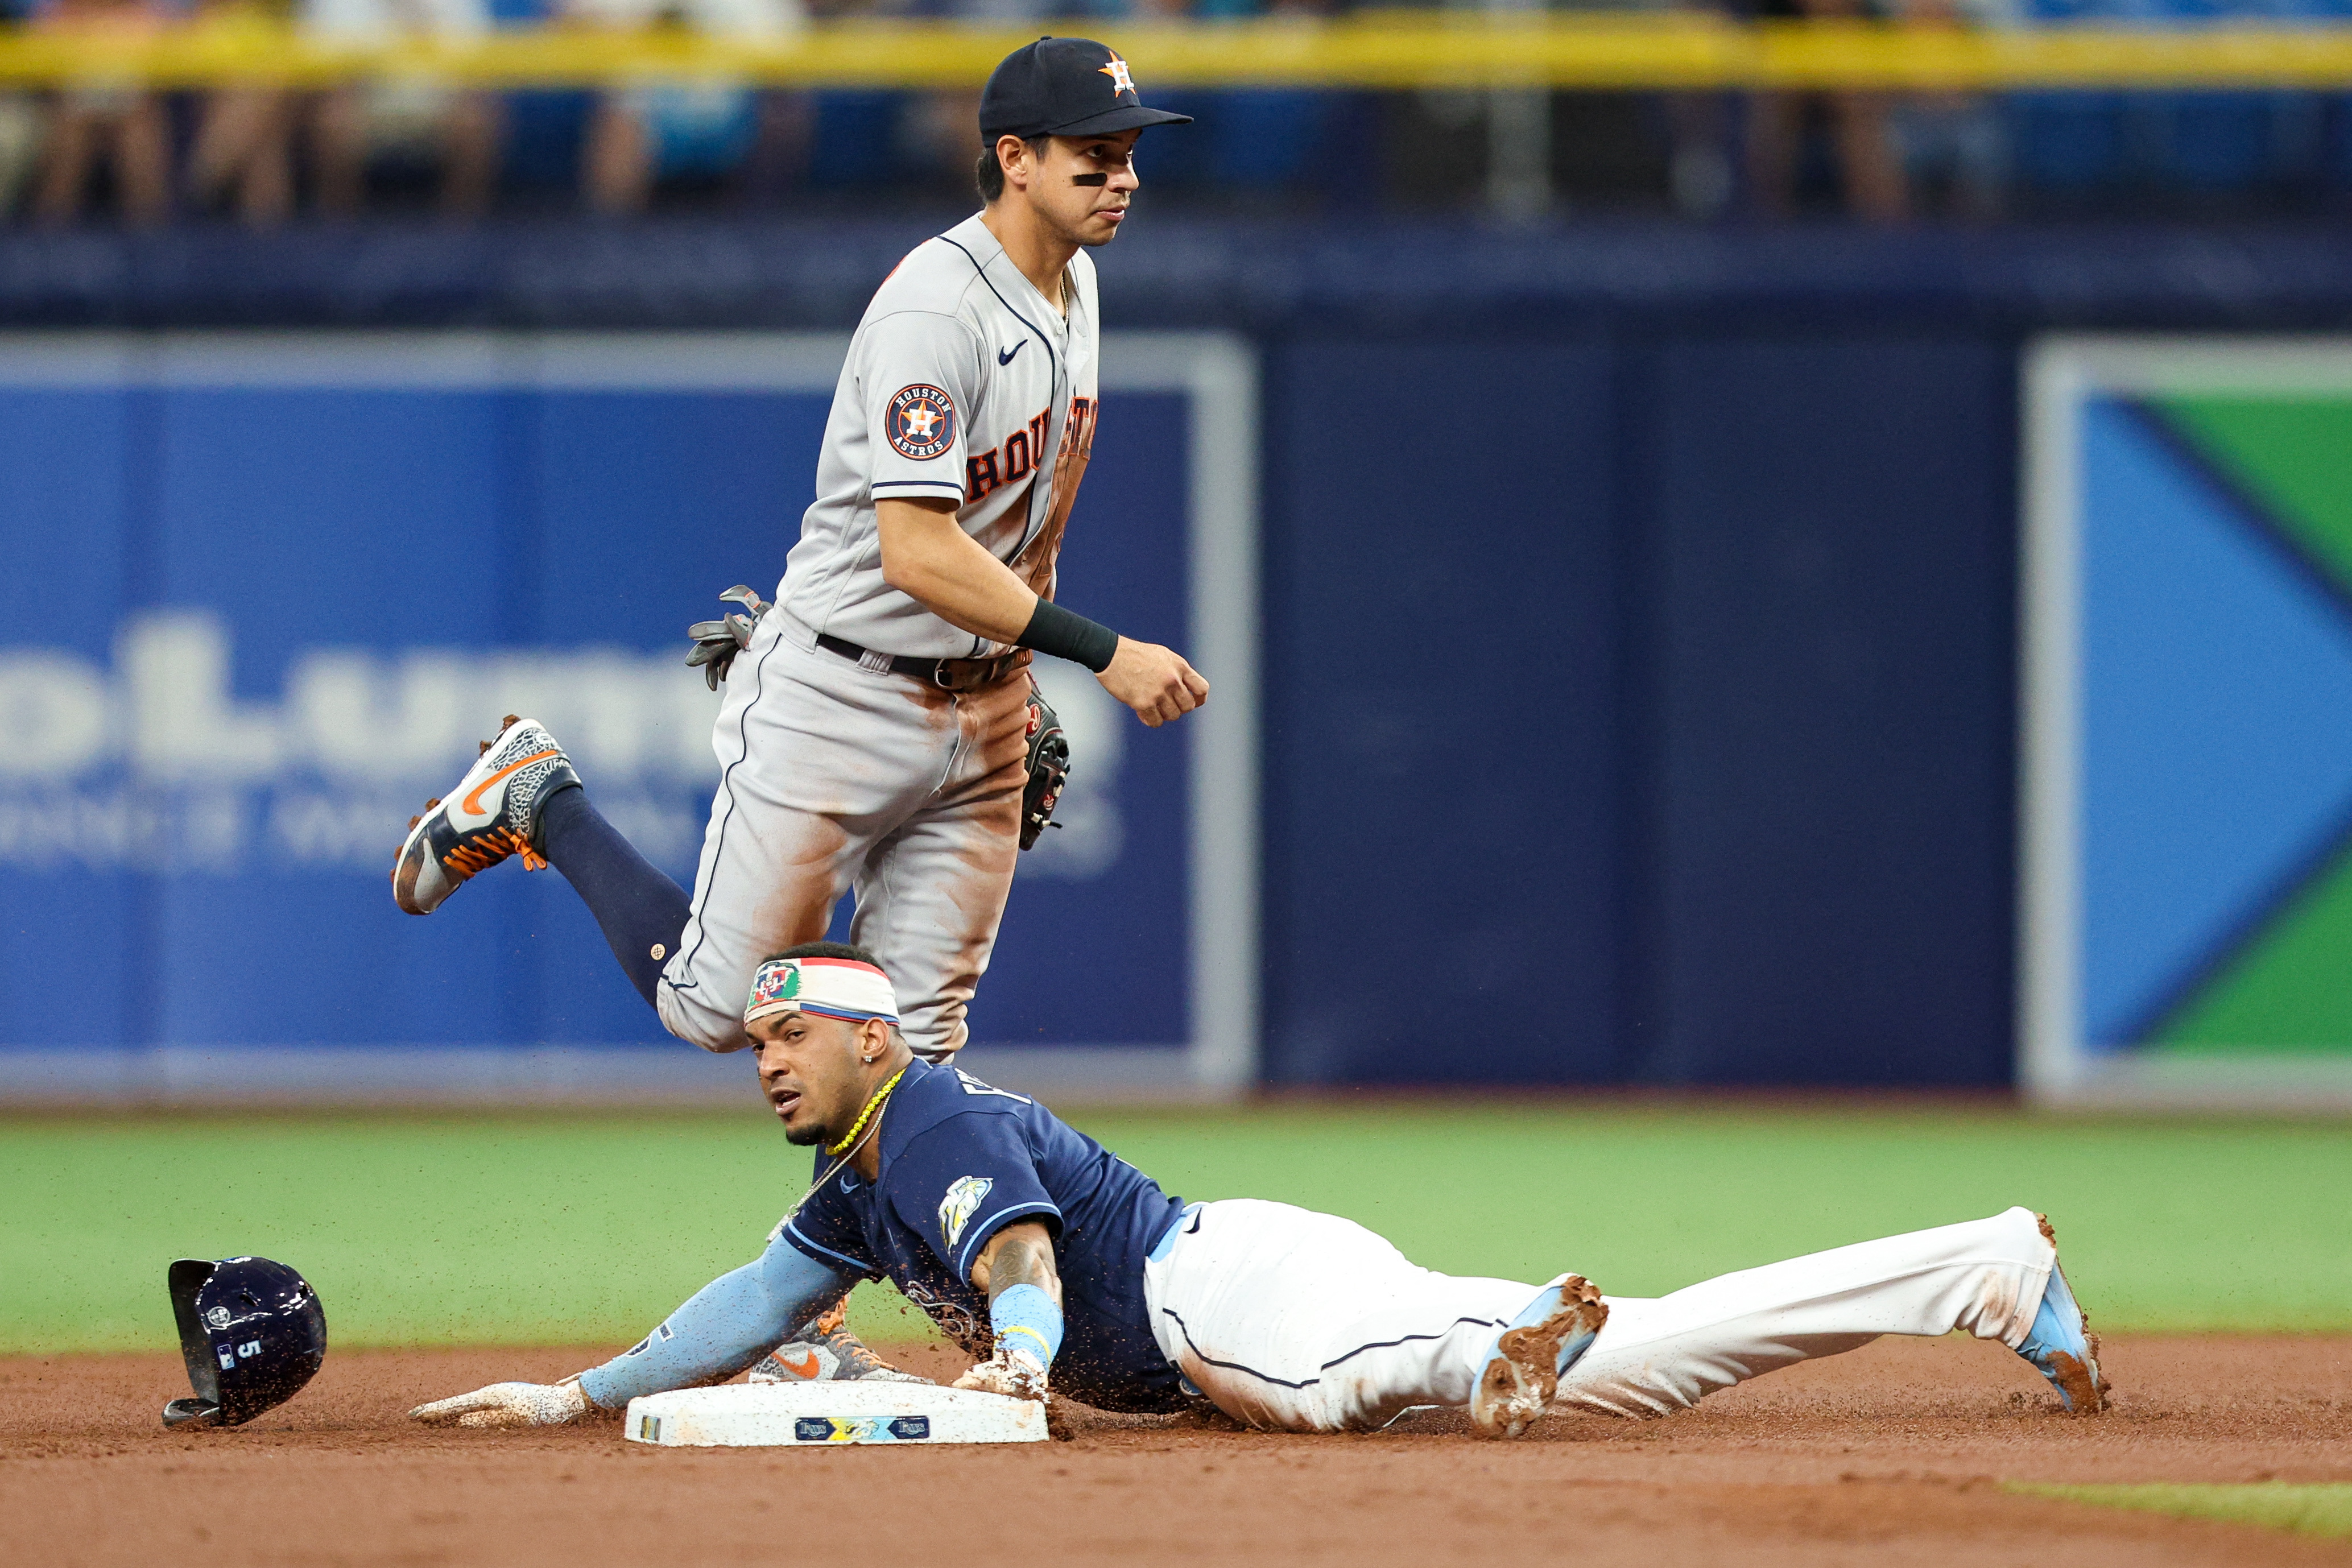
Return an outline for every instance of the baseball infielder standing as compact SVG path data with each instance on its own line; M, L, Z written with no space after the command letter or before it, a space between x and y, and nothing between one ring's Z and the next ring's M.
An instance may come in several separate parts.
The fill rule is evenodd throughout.
M488 1427L559 1424L653 1393L724 1380L858 1278L887 1277L979 1363L957 1385L1043 1399L1050 1383L1107 1409L1173 1410L1201 1396L1250 1427L1318 1432L1378 1427L1414 1406L1465 1406L1479 1433L1514 1437L1557 1399L1623 1415L1665 1414L1772 1368L1855 1348L1884 1333L1938 1336L1958 1330L2010 1345L2048 1378L2071 1413L2095 1415L2106 1402L2094 1338L2060 1269L2051 1228L2029 1209L1862 1243L1708 1280L1656 1300L1607 1297L1574 1273L1543 1284L1448 1276L1412 1265L1394 1246L1353 1222L1278 1203L1237 1199L1187 1205L1034 1103L915 1056L892 1024L897 998L872 956L839 944L809 944L761 964L744 1009L766 1094L793 1144L820 1147L815 1184L756 1260L705 1286L627 1353L558 1385L501 1384L418 1408L419 1419Z
M855 887L854 938L887 962L908 998L906 1039L928 1061L945 1061L966 1042L966 1009L991 954L1014 870L1040 711L1026 668L1033 651L1077 661L1150 727L1172 720L1205 702L1210 685L1171 649L1128 639L1054 602L1057 557L1088 456L1097 413L1098 316L1091 248L1114 239L1139 186L1131 154L1142 128L1189 119L1141 105L1127 63L1102 43L1049 37L1013 53L994 70L981 100L982 212L912 251L877 291L855 334L832 405L811 506L772 608L698 628L697 662L729 684L713 737L721 769L691 900L600 815L555 738L533 720L511 718L456 787L413 822L392 876L400 908L428 915L468 878L510 855L557 867L584 898L627 975L672 1034L717 1052L745 1047L740 1001L763 956L824 936L839 896Z

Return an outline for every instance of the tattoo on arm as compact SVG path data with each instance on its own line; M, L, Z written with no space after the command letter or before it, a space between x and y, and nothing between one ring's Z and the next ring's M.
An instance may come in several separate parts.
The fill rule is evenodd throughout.
M985 1291L991 1301L1015 1284L1031 1284L1044 1289L1058 1306L1063 1297L1050 1235L1042 1224L1024 1221L1006 1228L991 1239L973 1268L974 1283Z

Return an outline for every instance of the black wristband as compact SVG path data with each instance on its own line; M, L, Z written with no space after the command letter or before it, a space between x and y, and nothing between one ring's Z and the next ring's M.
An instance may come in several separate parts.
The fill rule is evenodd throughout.
M1027 627L1015 641L1016 645L1075 662L1098 674L1107 669L1115 655L1119 636L1114 631L1040 597Z

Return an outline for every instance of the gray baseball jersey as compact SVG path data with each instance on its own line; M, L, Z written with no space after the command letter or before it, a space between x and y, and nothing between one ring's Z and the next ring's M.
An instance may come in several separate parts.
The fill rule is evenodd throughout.
M1013 873L1026 761L1029 673L1016 667L985 686L951 693L812 644L825 633L879 653L921 657L990 657L1003 649L954 628L883 580L875 505L877 497L930 497L955 501L961 528L1040 593L1051 595L1061 539L1089 451L1096 402L1097 321L1094 271L1084 252L1068 264L1066 317L1037 293L977 216L914 250L877 291L853 340L832 405L812 505L770 613L733 667L713 737L723 777L713 802L688 922L656 994L663 1022L677 1036L720 1051L748 1044L740 1018L751 974L764 956L824 935L837 899L856 888L851 940L876 951L902 997L902 1026L917 1050L943 1057L965 1043L967 1005L988 963Z
M777 604L803 625L880 653L925 657L988 657L1005 650L941 620L883 580L876 510L877 498L950 498L963 530L1049 599L1061 539L1090 448L1097 405L1098 325L1094 264L1080 251L1066 267L1067 316L1030 284L977 214L910 252L874 297L855 335L835 394L817 470L816 491L777 593Z

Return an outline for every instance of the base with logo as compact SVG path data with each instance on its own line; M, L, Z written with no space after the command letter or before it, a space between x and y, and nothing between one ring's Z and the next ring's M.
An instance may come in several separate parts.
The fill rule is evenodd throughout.
M804 1447L884 1443L950 1444L1044 1441L1048 1435L1044 1405L982 1391L933 1385L828 1381L739 1385L673 1391L630 1400L623 1434L628 1441L672 1447Z

